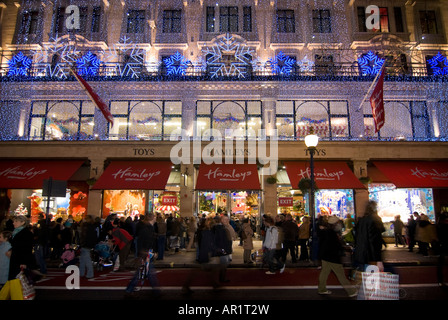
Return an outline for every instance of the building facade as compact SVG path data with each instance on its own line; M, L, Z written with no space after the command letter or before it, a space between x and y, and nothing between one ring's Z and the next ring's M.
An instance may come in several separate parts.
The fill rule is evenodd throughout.
M448 150L447 146L448 92L446 84L448 71L448 4L441 0L414 1L410 0L377 1L379 24L371 29L371 12L365 10L373 1L351 0L282 1L278 0L210 1L204 0L158 1L97 0L93 1L29 1L0 1L1 43L0 149L2 190L11 200L11 212L24 205L35 214L41 210L61 214L106 216L111 212L127 215L131 212L168 211L186 216L222 212L249 214L257 219L264 213L291 212L299 216L308 213L308 196L299 186L302 179L309 177L309 154L303 140L312 127L321 139L315 154L318 193L315 205L317 212L361 216L367 201L372 198L379 202L383 220L390 221L396 213L405 218L414 211L427 214L434 220L437 213L448 207ZM369 100L369 90L384 63L385 67L384 98L385 124L377 133ZM74 78L71 69L82 76L106 104L114 118L112 126ZM41 185L50 179L67 181L67 197L45 197ZM45 172L37 179L36 167Z

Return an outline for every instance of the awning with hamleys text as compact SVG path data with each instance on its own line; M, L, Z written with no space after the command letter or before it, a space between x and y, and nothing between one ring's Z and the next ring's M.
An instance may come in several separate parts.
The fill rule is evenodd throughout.
M201 164L199 170L196 187L197 190L261 190L257 166L256 164Z
M171 162L167 161L112 161L98 180L91 189L114 190L164 190L171 172Z
M54 180L68 181L81 166L84 162L84 160L2 160L0 163L0 188L13 189L42 189L44 181L51 178Z
M314 161L314 178L317 188L322 189L361 189L365 187L354 174L345 161ZM294 189L298 188L299 183L302 178L310 179L311 173L310 162L304 161L288 161L284 163L292 188Z
M373 163L397 188L448 188L448 161L374 161Z

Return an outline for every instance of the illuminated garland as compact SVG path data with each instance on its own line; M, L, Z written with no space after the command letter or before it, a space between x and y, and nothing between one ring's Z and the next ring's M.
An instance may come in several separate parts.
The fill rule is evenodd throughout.
M15 55L14 55L12 59L8 61L9 70L8 72L8 76L26 76L31 66L32 62L32 60L24 55L22 52L20 52Z

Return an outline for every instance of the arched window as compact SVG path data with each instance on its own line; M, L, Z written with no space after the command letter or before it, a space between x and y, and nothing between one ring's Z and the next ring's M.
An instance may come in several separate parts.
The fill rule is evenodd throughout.
M278 101L276 104L276 125L279 138L289 140L304 138L309 132L311 126L317 135L322 139L334 140L350 138L350 132L348 106L348 102L332 100L326 101L308 101L302 100L300 101Z
M426 103L422 101L387 101L384 103L385 115L385 121L383 126L378 133L374 133L374 120L370 106L365 106L364 111L365 136L371 137L388 140L408 140L412 141L417 140L423 140L431 138L431 132L427 110Z
M248 139L255 138L259 134L258 130L262 128L261 101L198 101L196 112L197 116L196 131L196 136L206 140L210 139L210 133L205 130L212 129L219 131L220 137L213 137L214 139L219 138L239 138Z
M94 105L88 101L56 101L42 102L33 102L31 110L29 132L29 138L35 140L87 140L93 138L94 116Z
M114 117L114 126L109 128L109 140L169 140L171 132L176 129L181 127L182 117L181 119L182 106L180 101L111 101L111 111Z

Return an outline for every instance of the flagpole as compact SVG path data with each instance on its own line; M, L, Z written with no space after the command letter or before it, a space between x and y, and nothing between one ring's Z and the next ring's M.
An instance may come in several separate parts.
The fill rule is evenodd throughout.
M372 89L376 83L377 80L383 71L384 71L385 65L385 63L386 65L385 60L380 70L377 74L368 90L368 91L364 97L357 110L355 111L359 112L362 108L362 106L365 101L370 93Z

